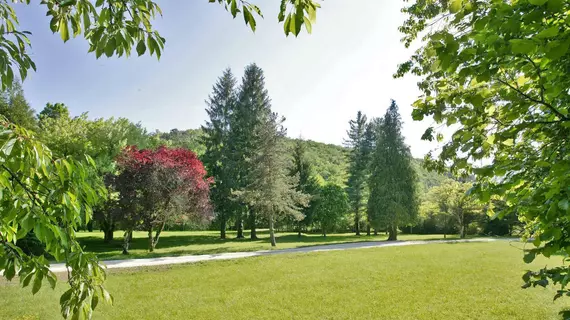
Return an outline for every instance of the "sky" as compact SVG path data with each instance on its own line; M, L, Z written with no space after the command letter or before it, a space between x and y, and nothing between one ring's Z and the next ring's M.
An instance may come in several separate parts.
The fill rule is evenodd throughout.
M390 104L390 99L397 100L404 123L403 133L415 157L421 157L435 146L419 139L430 122L414 122L411 118L411 105L419 96L415 78L392 79L398 64L404 61L413 53L400 42L401 35L397 29L406 17L399 11L405 2L396 0L323 0L311 35L304 31L297 37L284 35L282 24L277 22L278 2L263 0L251 1L261 6L265 19L258 18L258 28L254 34L239 15L235 20L221 6L204 0L158 2L164 14L154 21L154 26L167 41L161 60L149 56L124 58L97 58L88 52L87 42L79 37L63 43L58 34L52 34L49 28L49 18L45 16L45 7L34 2L28 6L19 3L16 8L22 30L32 31L31 57L36 62L37 71L24 81L25 96L35 110L41 111L47 102L64 102L74 116L87 111L91 118L124 117L140 123L150 131L197 128L206 121L205 100L225 68L230 67L240 80L246 64L254 62L263 68L273 110L287 118L288 136L341 145L345 138L349 120L360 110L370 118L382 116Z

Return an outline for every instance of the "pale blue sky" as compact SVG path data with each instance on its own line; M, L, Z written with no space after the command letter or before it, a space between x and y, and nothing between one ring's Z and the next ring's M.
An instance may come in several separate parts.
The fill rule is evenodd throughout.
M234 20L220 5L210 4L207 0L177 1L159 1L165 15L154 22L155 26L167 40L164 54L159 62L155 57L105 58L95 59L94 55L87 53L87 43L81 38L73 39L64 44L58 36L49 32L49 19L45 17L45 8L37 4L17 7L22 29L33 32L31 52L39 70L24 82L25 93L33 108L40 112L46 102L65 102L75 116L88 110L90 117L125 117L142 124L150 130L161 130L198 128L206 119L204 102L218 76L229 66L240 79L245 65L254 62L264 69L267 88L272 99L273 109L287 118L288 136L297 137L301 134L304 138L327 143L341 144L350 119L361 109L369 117L383 115L392 98L399 104L404 121L404 133L415 157L421 157L434 146L420 140L421 135L429 123L411 121L411 103L417 99L416 78L392 79L398 63L403 62L412 53L399 42L401 36L396 28L405 20L400 10L404 2L396 0L324 0L311 36L304 32L298 37L285 37L281 25L277 21L278 2L264 0L252 1L261 7L266 19L258 19L258 29L255 34L244 24L242 17Z

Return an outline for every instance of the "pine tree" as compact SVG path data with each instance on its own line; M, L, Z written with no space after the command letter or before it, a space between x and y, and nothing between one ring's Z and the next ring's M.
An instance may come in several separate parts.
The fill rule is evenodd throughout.
M20 82L14 81L13 86L0 94L0 114L7 118L11 122L27 129L36 129L37 123L34 110L30 106L26 99Z
M376 146L371 160L370 193L368 204L368 212L371 217L371 222L374 228L386 228L389 234L388 240L397 240L397 228L413 222L417 215L416 174L412 166L412 156L409 148L405 143L401 131L402 123L397 104L393 100L384 117L380 122L376 132Z
M347 132L348 138L345 142L346 146L350 148L349 161L349 176L347 184L347 191L350 207L354 214L354 229L357 236L360 235L360 228L361 216L365 206L365 199L364 197L366 181L366 173L368 166L368 162L365 156L366 149L365 146L366 116L360 111L358 111L356 119L349 122L350 128Z
M373 118L367 123L364 138L362 151L363 157L366 162L366 190L365 198L367 202L370 194L370 188L369 183L371 172L371 164L372 156L374 152L376 144L376 131L378 127L380 122L380 118ZM368 212L368 206L366 206L366 216L367 236L371 236L371 216ZM377 234L375 229L375 235Z
M308 205L309 197L296 189L299 181L299 176L290 176L287 169L289 162L284 144L284 140L286 131L283 127L283 118L279 119L276 113L271 113L267 119L258 127L255 133L260 139L255 149L247 179L249 183L244 189L236 192L238 198L250 206L251 211L265 216L269 223L271 245L276 246L274 226L276 220L281 217L290 215L302 220L301 207Z
M305 145L301 139L297 139L293 151L293 164L290 172L290 176L298 176L298 181L296 190L312 197L308 206L302 209L303 218L296 220L298 231L298 237L301 237L302 230L310 225L313 220L313 205L314 203L313 198L319 190L319 185L313 174L313 170L312 166L306 157Z
M227 68L213 87L213 91L206 101L208 107L206 111L209 117L209 121L202 128L204 133L203 140L206 150L203 159L208 171L209 176L214 178L214 184L211 191L210 197L215 209L216 217L220 225L220 238L226 239L226 229L228 220L232 217L235 210L235 205L231 200L231 196L232 188L236 188L236 182L231 171L229 150L230 125L231 115L235 108L237 100L235 89L236 81L232 73L231 69Z
M243 189L252 184L250 172L255 166L255 158L258 146L262 139L260 127L271 117L271 102L267 91L265 85L263 70L255 64L250 64L245 69L241 85L239 91L236 107L231 116L230 129L229 146L231 157L231 166L232 174L236 179L237 190ZM237 204L242 209L236 212L236 228L238 232L238 238L243 237L243 217L249 212L249 225L251 229L250 239L257 239L256 231L257 215L257 211L253 208L249 208L245 205Z

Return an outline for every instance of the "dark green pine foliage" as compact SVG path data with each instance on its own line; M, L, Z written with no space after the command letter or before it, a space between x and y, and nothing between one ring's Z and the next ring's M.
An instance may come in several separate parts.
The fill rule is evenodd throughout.
M367 150L365 146L365 137L367 117L358 111L356 119L349 122L350 128L347 132L348 138L344 144L350 149L349 158L349 168L348 173L349 175L346 188L352 213L354 214L354 230L356 235L360 235L360 227L361 219L365 206L365 192L368 164L368 160L365 154Z
M366 177L365 200L367 203L370 194L369 181L371 173L371 164L372 156L374 152L376 145L376 131L378 127L380 122L380 118L373 118L367 123L364 135L362 150L362 155L366 162ZM367 204L366 207L366 218L367 236L371 236L371 216L368 212ZM376 235L376 229L375 232Z
M371 160L370 193L368 204L368 210L373 228L386 228L389 234L388 240L397 240L397 226L405 226L413 222L417 216L418 207L416 191L417 179L412 163L412 156L409 148L405 143L401 131L402 123L397 104L393 100L385 115L381 120L376 132L376 146Z
M231 200L232 194L232 190L237 187L230 163L230 150L229 145L231 116L236 106L237 99L235 89L236 85L236 81L230 69L228 67L213 87L213 91L206 101L208 107L206 111L209 117L209 121L202 127L203 133L203 140L206 150L203 156L203 161L207 169L209 176L215 180L210 193L211 201L214 206L217 220L220 226L220 237L225 240L227 224L234 214L236 207L235 203Z
M33 130L37 128L37 122L34 111L24 97L24 93L20 82L14 81L13 86L0 94L0 114L7 118L11 122L24 128Z
M243 189L252 184L251 177L248 173L253 170L255 165L254 160L259 145L262 139L260 127L271 117L271 103L265 84L263 70L255 64L251 64L246 66L239 91L236 107L230 118L230 134L229 145L231 158L230 162L232 174L236 181L237 186L236 190ZM256 233L257 213L255 209L246 207L248 205L238 203L239 209L235 218L238 238L243 237L243 221L244 217L248 217L248 223L251 229L251 239L257 239Z
M293 150L293 161L289 176L294 176L298 177L298 182L296 188L296 190L311 197L308 207L303 207L301 211L303 215L302 219L297 219L296 224L297 222L298 236L301 237L302 230L308 227L312 224L314 216L314 208L315 196L319 191L319 184L313 173L313 168L309 160L307 159L305 143L299 138L295 143Z
M284 141L286 132L282 124L284 119L278 117L276 113L271 113L256 129L254 133L259 138L250 165L250 170L246 176L248 184L244 189L236 192L238 198L249 205L250 211L256 213L267 220L269 224L271 246L276 246L275 231L275 222L287 216L291 216L298 220L303 218L301 210L308 205L309 196L296 189L299 182L299 175L291 176L288 169L289 165L289 159Z

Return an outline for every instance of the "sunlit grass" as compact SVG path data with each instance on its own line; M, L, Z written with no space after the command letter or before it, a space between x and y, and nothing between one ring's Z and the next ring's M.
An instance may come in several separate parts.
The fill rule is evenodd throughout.
M268 232L261 229L258 233L258 240L249 240L249 233L245 233L246 239L236 239L235 232L229 232L226 240L221 240L217 231L183 231L163 232L154 253L147 252L148 243L147 232L134 232L129 255L122 255L122 232L116 232L114 241L108 244L103 242L103 232L82 232L78 233L81 243L85 246L87 251L96 252L101 259L119 259L187 255L212 254L227 252L271 250ZM277 233L277 249L293 248L317 245L369 241L379 241L386 240L387 236L383 234L376 236L356 236L352 233L338 234L329 234L325 237L318 234L303 234L300 239L296 233ZM399 235L400 240L426 240L443 239L443 235Z
M272 256L167 267L114 271L110 274L107 285L115 297L115 307L103 305L97 309L94 319L369 319L558 319L557 312L570 305L568 299L552 302L554 288L521 289L521 275L528 267L539 268L547 264L559 264L560 258L547 259L539 258L530 267L522 262L521 245L501 241L491 243L435 244ZM0 282L0 319L58 319L58 297L65 285L58 285L56 292L44 287L36 297L14 285L3 286Z

